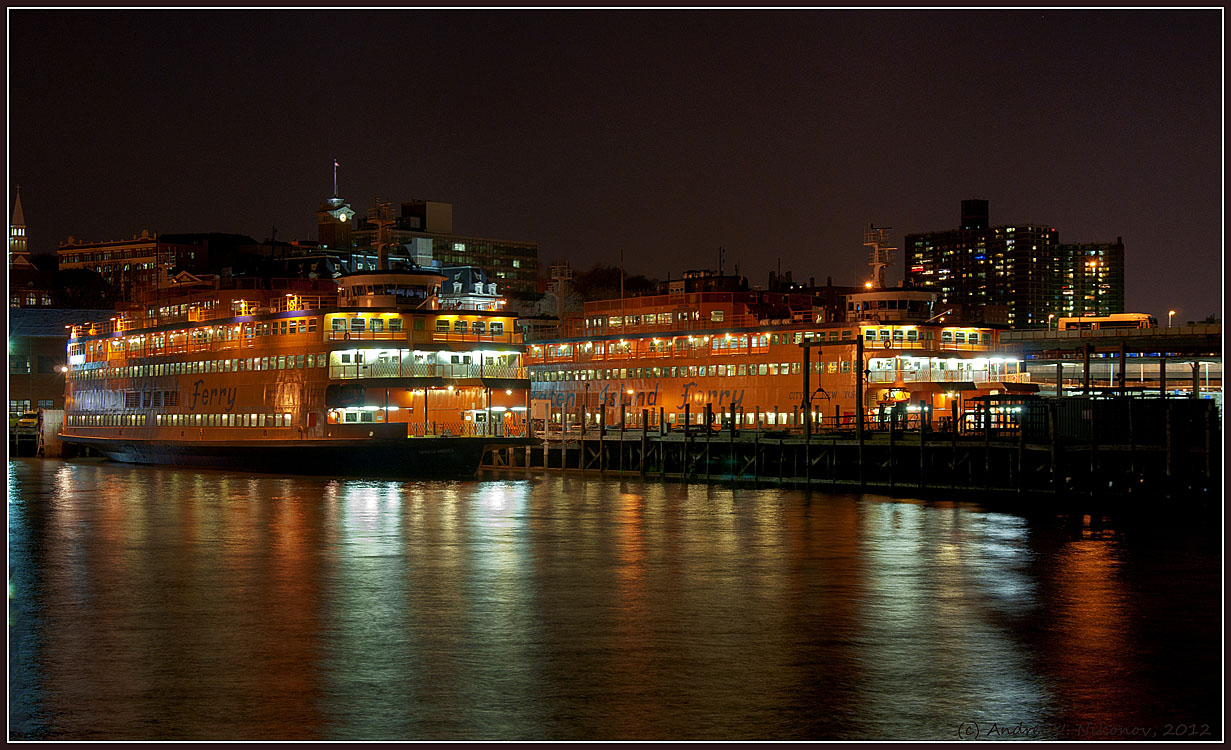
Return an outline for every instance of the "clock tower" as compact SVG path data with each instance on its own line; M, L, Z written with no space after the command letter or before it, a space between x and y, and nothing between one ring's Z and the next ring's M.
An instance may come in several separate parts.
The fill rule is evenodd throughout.
M334 189L333 196L324 201L316 212L318 220L318 242L323 249L340 249L349 251L352 247L351 233L355 213L346 201L338 195L337 178L338 161L334 160Z

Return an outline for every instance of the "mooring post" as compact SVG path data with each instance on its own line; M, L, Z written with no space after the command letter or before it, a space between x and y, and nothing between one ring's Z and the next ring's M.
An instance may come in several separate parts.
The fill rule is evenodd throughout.
M919 471L918 486L921 490L926 487L926 439L927 433L930 427L929 408L929 404L925 401L920 401L919 457Z
M710 480L710 452L712 425L712 404L707 402L705 414L706 428L705 462L706 466L705 473L707 484Z
M856 357L855 365L856 375L856 430L858 477L860 486L863 487L865 483L864 462L864 369L864 351L863 338L860 336L855 339Z
M646 476L647 466L646 467L647 449L647 437L649 424L648 420L649 414L648 408L643 408L642 413L642 419L641 450L640 473L643 478Z
M1018 408L1024 410L1018 412L1018 444L1017 467L1016 477L1017 489L1019 493L1024 491L1025 477L1025 466L1026 426L1025 413L1026 404Z
M1093 345L1088 342L1083 345L1083 395L1089 396L1091 388L1091 354Z
M1195 361L1191 363L1192 371L1192 383L1191 398L1196 399L1201 399L1200 382L1200 363Z
M598 452L600 475L605 474L605 446L604 439L606 428L605 419L599 425Z
M753 472L754 486L759 486L760 466L760 459L759 440L760 436L759 431L754 431L754 451Z
M1131 478L1136 475L1136 448L1133 418L1133 408L1135 400L1130 398L1126 400L1127 414L1127 435L1129 443L1129 474Z
M1063 373L1063 362L1056 362L1056 394L1057 398L1061 398L1064 396Z
M1121 341L1120 346L1119 357L1120 363L1118 385L1119 394L1123 397L1126 393L1126 388L1127 376L1126 372L1127 368L1127 347L1126 342Z
M619 472L622 474L625 468L624 463L624 443L627 415L623 399L623 395L621 395L620 409L621 409L619 428L619 444L618 448L619 452L617 464Z
M1092 399L1086 401L1090 411L1090 418L1089 422L1090 436L1090 469L1091 491L1093 494L1096 483L1098 483L1097 464L1098 436L1098 418L1096 402Z
M681 481L686 483L690 448L691 427L690 410L690 404L686 402L684 408L684 437L682 454L681 475Z
M1166 370L1167 362L1167 353L1164 351L1160 353L1160 398L1165 399L1167 398L1166 384L1167 382L1167 374Z
M991 469L990 441L991 427L991 421L990 402L985 401L982 405L983 419L984 447L984 488L990 487Z
M956 470L958 462L958 451L957 447L959 428L959 421L958 404L955 398L950 401L951 407L951 453L950 482L951 488L956 487Z
M1169 403L1165 405L1165 473L1168 483L1168 491L1170 491L1170 484L1173 473L1173 419L1172 404Z
M888 472L889 484L891 488L895 486L895 478L894 474L895 460L895 450L897 434L896 425L896 407L890 412L889 433Z
M1206 402L1205 417L1204 444L1204 471L1205 483L1204 488L1207 490L1212 489L1212 478L1213 480L1211 453L1211 443L1215 430L1217 415L1213 401Z
M1050 453L1053 493L1059 495L1063 493L1063 478L1060 468L1058 414L1058 402L1048 404L1048 428L1051 448Z

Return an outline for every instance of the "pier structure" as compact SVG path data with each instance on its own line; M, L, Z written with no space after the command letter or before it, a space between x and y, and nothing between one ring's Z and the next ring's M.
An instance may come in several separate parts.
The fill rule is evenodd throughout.
M1059 397L1029 392L1001 391L948 400L942 413L930 402L871 403L867 396L873 386L864 337L835 340L805 337L800 343L801 398L788 419L773 427L758 423L742 411L707 402L698 414L685 402L683 418L671 423L664 408L619 409L625 419L614 425L591 421L583 410L560 407L546 414L537 447L489 452L484 466L653 477L670 481L843 488L920 493L964 491L1083 497L1217 497L1221 484L1221 409L1211 390L1195 380L1187 398L1168 398L1166 362L1217 363L1220 386L1221 363L1218 325L1151 335L1135 331L1017 332L1003 334L1020 356L1062 367L1078 357L1085 373L1080 391L1061 386ZM814 400L813 351L845 349L853 362L863 364L852 369L855 412L825 414ZM1157 360L1162 387L1153 394L1125 385L1125 362ZM1092 366L1103 358L1119 364L1118 388L1098 387Z
M1000 350L1022 360L1031 380L1039 385L1041 393L1058 396L1099 393L1126 396L1132 394L1165 398L1213 398L1221 405L1221 382L1222 360L1220 323L1160 328L1008 331L1000 335Z

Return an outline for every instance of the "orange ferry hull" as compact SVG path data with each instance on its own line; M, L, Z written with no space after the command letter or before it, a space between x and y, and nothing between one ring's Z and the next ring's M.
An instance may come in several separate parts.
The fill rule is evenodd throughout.
M327 475L406 479L469 478L475 476L486 448L526 444L527 440L516 438L465 437L405 439L386 439L263 441L258 445L248 442L204 442L101 438L65 437L66 442L89 447L118 462L304 475Z

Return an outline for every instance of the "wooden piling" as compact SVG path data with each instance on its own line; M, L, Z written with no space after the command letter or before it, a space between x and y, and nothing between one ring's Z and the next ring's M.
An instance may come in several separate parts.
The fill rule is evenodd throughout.
M896 416L892 411L889 428L888 476L890 488L895 487L895 477L894 473L895 463L895 452L897 432L896 427Z
M705 427L706 444L705 445L705 474L706 482L709 483L711 478L710 461L711 430L712 424L712 404L707 402L706 406L705 417L706 422Z
M643 479L646 475L647 467L646 465L647 447L647 434L649 426L648 418L649 414L649 410L643 407L642 414L643 418L642 423L642 431L640 443L641 456L640 459L640 474Z

